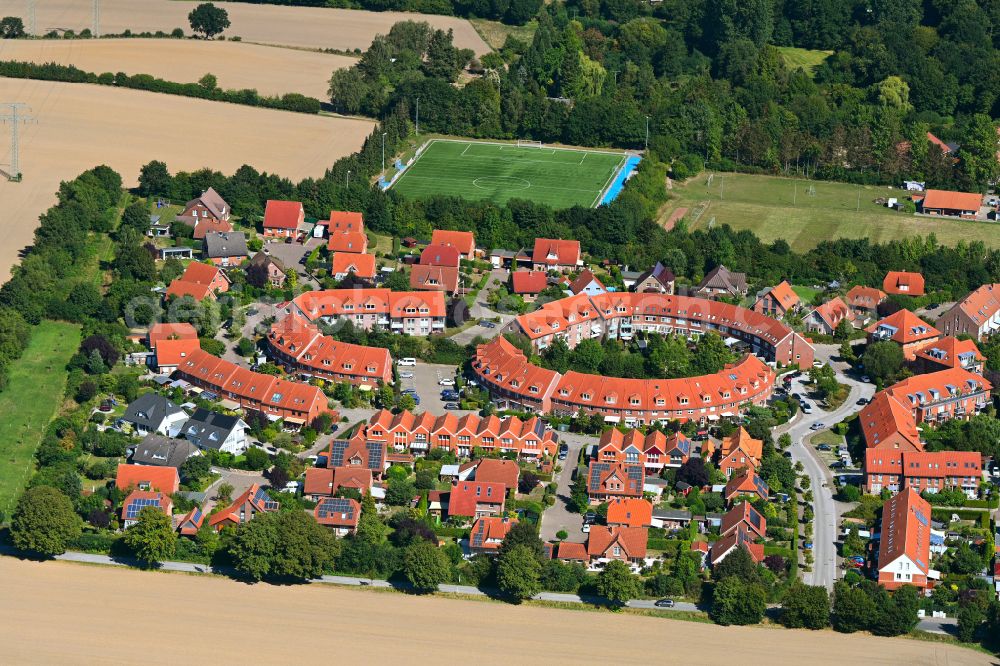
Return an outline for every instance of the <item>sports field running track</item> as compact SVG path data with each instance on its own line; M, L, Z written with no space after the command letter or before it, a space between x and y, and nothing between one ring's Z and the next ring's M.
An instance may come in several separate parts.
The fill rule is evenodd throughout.
M558 208L566 208L576 205L593 207L627 157L624 153L548 147L520 147L510 144L432 140L391 188L406 196L419 197L447 195L476 200L488 200L501 204L512 198L526 199Z

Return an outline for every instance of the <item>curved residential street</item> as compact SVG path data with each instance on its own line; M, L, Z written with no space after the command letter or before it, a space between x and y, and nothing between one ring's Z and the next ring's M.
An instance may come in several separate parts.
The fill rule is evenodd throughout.
M836 548L840 509L833 497L833 475L826 463L818 455L810 441L815 432L810 428L816 423L824 423L828 428L863 409L855 403L861 398L870 399L874 393L874 386L857 380L845 373L849 366L837 357L838 345L816 345L816 359L829 363L837 372L838 381L850 387L850 394L840 408L829 413L817 407L808 416L800 411L789 423L775 429L775 438L786 432L790 434L792 441L790 449L792 462L802 462L805 473L810 477L810 486L813 491L814 531L812 536L814 561L811 572L803 572L803 579L807 584L822 585L831 589L837 577L838 559ZM805 381L808 377L805 373L793 380L790 391L806 395Z

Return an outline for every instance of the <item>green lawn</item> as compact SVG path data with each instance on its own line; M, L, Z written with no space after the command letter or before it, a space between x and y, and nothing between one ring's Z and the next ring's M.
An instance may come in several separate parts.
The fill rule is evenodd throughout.
M803 305L806 306L812 303L814 298L820 291L810 286L798 285L792 285L792 289L798 296Z
M885 242L901 238L934 233L939 242L954 246L960 241L980 240L990 247L1000 247L1000 224L916 216L895 211L874 203L874 198L904 195L899 189L882 186L859 186L843 183L797 179L773 176L726 173L715 173L710 186L707 182L710 174L702 173L672 188L672 208L688 207L688 229L705 229L714 224L728 224L735 229L752 229L765 243L784 238L795 251L807 251L822 241L838 238L869 238L874 242Z
M562 209L573 205L594 206L604 189L625 160L623 153L544 147L519 147L509 144L432 140L392 187L404 196L423 197L437 195L457 196L474 200L486 199L501 204L512 198L528 199Z
M80 329L78 325L59 322L45 321L33 329L32 338L22 357L11 366L9 385L0 394L0 509L9 517L18 496L30 477L33 466L33 457L45 429L62 403L67 373L64 367L80 345Z
M816 67L822 63L833 51L813 50L805 49L794 47L777 47L786 66L791 69L803 68L808 74L812 75Z

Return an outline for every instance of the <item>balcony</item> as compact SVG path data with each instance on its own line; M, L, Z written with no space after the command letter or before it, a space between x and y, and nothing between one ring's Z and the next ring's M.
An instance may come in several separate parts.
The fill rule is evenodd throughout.
M391 329L396 330L400 330L404 327L402 322L394 321L391 325Z
M440 330L445 328L445 323L442 321L434 321L431 328Z
M390 319L387 317L379 317L376 321L377 324L382 326L386 326L390 324Z

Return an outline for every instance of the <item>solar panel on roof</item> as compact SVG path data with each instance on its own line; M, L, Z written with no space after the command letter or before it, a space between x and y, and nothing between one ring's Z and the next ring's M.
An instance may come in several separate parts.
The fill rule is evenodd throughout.
M159 506L159 500L155 498L138 498L130 502L126 510L126 519L133 519L137 518L142 509L152 506Z
M350 500L345 498L326 498L319 506L317 511L320 518L327 518L334 514L343 514L347 520L353 520L354 514L354 507Z
M329 463L329 467L333 468L343 466L343 462L345 453L348 443L346 440L336 440L332 443L331 450L331 454Z
M372 441L367 441L366 446L369 455L368 468L375 471L381 472L383 468L383 449L381 443Z

